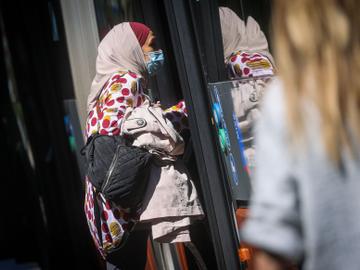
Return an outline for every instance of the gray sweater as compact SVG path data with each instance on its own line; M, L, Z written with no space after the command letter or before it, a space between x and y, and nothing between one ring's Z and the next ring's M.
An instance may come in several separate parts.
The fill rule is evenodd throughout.
M299 148L289 147L288 132L285 106L281 82L276 80L269 87L263 101L263 116L258 124L256 132L257 160L255 176L253 180L253 193L251 201L249 218L242 231L242 240L279 255L296 260L304 259L304 270L338 270L342 269L351 270L360 269L360 144L354 147L357 158L353 159L347 152L343 152L343 166L339 169L328 159L323 146L319 126L320 121L315 109L310 105L304 105L304 114L306 121L305 142Z

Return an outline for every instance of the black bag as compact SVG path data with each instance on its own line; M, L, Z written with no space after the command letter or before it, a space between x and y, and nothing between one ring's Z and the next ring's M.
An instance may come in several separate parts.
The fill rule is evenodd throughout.
M88 138L87 143L82 152L86 157L88 165L87 174L89 181L93 184L97 191L101 192L106 199L124 208L138 209L141 205L142 199L144 195L149 175L152 156L149 152L144 149L138 147L130 146L128 141L121 136L110 136L95 134Z

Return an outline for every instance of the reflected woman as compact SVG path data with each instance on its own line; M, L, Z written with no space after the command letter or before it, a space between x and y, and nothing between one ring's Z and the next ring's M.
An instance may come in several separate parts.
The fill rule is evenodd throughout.
M264 34L261 30L259 25L252 16L248 16L246 23L238 17L238 15L229 8L225 7L220 7L219 12L225 60L229 78L242 78L263 76L270 75L274 75L274 60L268 49L268 43Z
M247 19L246 23L242 20L230 9L226 7L219 7L219 13L221 26L225 63L229 79L246 79L230 92L233 104L233 109L238 120L238 127L242 134L244 147L244 159L247 164L243 164L248 170L248 174L252 175L255 170L255 161L256 153L254 145L254 125L261 115L259 108L258 108L266 86L269 80L267 76L271 76L275 74L274 60L268 49L268 43L265 36L257 22L250 15Z

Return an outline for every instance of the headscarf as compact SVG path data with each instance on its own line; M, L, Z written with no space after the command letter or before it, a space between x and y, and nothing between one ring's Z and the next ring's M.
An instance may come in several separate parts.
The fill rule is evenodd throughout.
M101 92L103 86L114 73L120 70L127 71L131 71L141 75L146 75L146 66L142 49L136 36L131 27L129 22L124 22L113 27L100 43L98 47L98 55L96 61L96 74L92 82L89 97L88 95L87 108L88 112L92 109L95 104L97 99Z
M256 20L250 16L247 19L246 26L244 21L239 18L230 8L224 7L219 7L219 12L223 42L224 54L225 60L233 53L239 51L254 51L259 52L264 51L268 51L268 44L265 36Z
M146 41L150 31L150 28L145 25L141 23L135 22L129 22L130 25L141 47L145 44Z

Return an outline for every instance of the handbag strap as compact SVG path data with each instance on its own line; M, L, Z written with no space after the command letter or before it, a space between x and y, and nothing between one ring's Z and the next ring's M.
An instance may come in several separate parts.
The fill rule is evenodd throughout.
M96 133L93 134L87 138L86 143L80 150L80 154L84 156L85 154L86 156L86 151L87 147L91 144L89 143L92 143L95 138L101 136L100 134Z
M102 207L99 207L98 196L98 192L95 190L93 190L94 202L94 212L95 224L98 234L98 235L100 242L101 247L103 242L102 236L101 223L101 215L100 213L102 209Z

